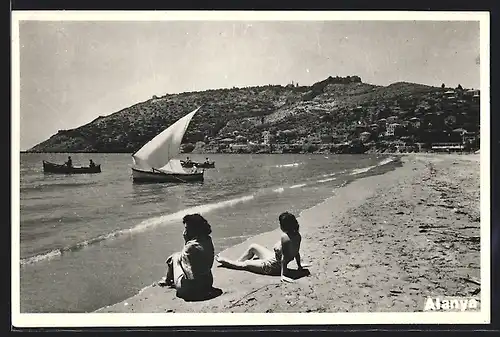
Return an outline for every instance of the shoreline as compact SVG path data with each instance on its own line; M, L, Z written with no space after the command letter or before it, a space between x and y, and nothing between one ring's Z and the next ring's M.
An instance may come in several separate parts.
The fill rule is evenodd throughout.
M400 156L403 166L382 174L360 178L336 190L333 195L321 203L301 212L298 218L303 238L301 252L303 263L310 264L311 275L297 280L291 284L281 284L279 277L265 276L222 268L214 261L214 287L222 289L223 294L213 299L199 302L187 302L175 297L175 290L151 285L144 288L137 294L121 302L98 309L95 313L114 313L200 312L299 312L370 311L384 311L387 307L399 311L417 311L420 306L411 295L420 292L450 288L456 293L464 290L468 284L455 280L453 287L436 286L440 283L430 274L424 278L438 283L427 282L423 285L416 285L415 277L425 275L425 269L413 266L423 275L413 275L411 268L404 270L409 262L401 257L410 254L403 249L400 253L388 252L388 256L396 256L401 268L393 276L397 282L389 282L391 287L398 283L400 289L387 289L383 287L384 273L377 273L377 268L386 268L382 260L374 262L371 255L359 260L371 246L380 246L379 238L388 237L377 228L377 234L373 235L373 226L365 227L363 220L369 213L381 223L390 218L389 212L377 211L373 203L381 202L380 193L387 198L396 195L395 201L400 199L391 189L399 186L396 182L405 183L399 192L409 191L410 195L402 199L408 202L414 198L418 185L414 182L428 180L432 170L444 170L448 167L469 166L469 172L479 180L479 156L410 154ZM237 257L252 241L270 248L279 237L279 228L249 238L243 242L221 252L222 256ZM404 247L411 236L400 238L402 230L392 226L389 237L397 237L398 244L381 246L379 250L389 250L397 246ZM479 278L479 250L464 256L470 265L476 265L466 270L475 278ZM363 290L363 298L377 296L388 303L382 308L372 299L364 302L352 301L349 296ZM379 278L383 279L366 286L367 281ZM331 289L337 289L337 298L333 296ZM359 239L366 236L370 238L366 243ZM296 268L295 262L291 262L289 268ZM339 277L346 280L346 284L339 282ZM340 231L336 237L331 232ZM390 300L403 296L396 302ZM383 288L374 291L378 285ZM358 242L351 246L348 242ZM352 221L357 227L353 230ZM477 161L477 170L473 172ZM422 242L418 242L420 250ZM414 286L410 290L408 284ZM422 187L428 187L426 182Z
M277 229L256 234L247 238L242 242L227 248L219 253L224 254L228 253L235 256L239 256L248 245L255 242L268 247L271 247L275 242L269 240L272 238L280 238L280 231L278 227ZM129 301L139 296L148 290L156 288L156 282L146 286L139 290L135 295L116 303L105 306L94 311L95 313L106 312L109 310L113 310L114 307L120 304L127 306ZM372 177L376 177L385 174L387 174L400 167L395 167L394 169L386 173L371 175L347 181L342 185L336 189L342 189L354 182ZM297 216L300 224L302 215L302 214L323 204L336 195L332 195L319 203L301 211ZM232 271L226 269L222 272L221 268L217 268L217 262L214 260L214 266L212 270L215 278L216 273L221 273L225 274ZM168 292L169 291L174 293L173 299L175 299L175 290L171 289L157 287L159 289L163 289ZM396 155L394 159L395 161L399 161L401 166L401 156L405 155L400 153L400 156ZM274 277L251 274L253 275L269 279ZM217 287L216 282L214 281L214 287ZM291 266L296 262L293 262L289 265Z
M351 153L342 153L320 152L299 152L295 153L291 152L250 152L246 153L234 152L192 152L180 153L180 155L239 155L243 154L256 155L254 154L263 155L295 155L299 154L306 155L374 155L449 155L453 156L458 155L469 155L478 154L477 149L472 151L459 151L448 153L444 151L438 152L429 151L413 152L390 152L392 151L377 152ZM82 151L76 152L51 152L19 151L20 154L128 154L132 156L133 152L86 152Z

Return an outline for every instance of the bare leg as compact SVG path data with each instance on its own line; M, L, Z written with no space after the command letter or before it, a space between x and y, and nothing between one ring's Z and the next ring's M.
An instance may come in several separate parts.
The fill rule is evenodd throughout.
M268 249L260 245L256 244L251 244L248 248L243 254L237 261L241 262L253 259L254 258L265 260L273 257L274 253Z
M173 283L176 288L180 288L181 286L181 281L183 277L181 276L185 276L180 264L180 254L175 252L172 256L172 267Z
M173 262L173 255L170 255L165 262L167 266L166 269L166 274L164 278L158 282L158 286L159 285L163 287L166 286L173 287L174 285L173 263Z
M265 267L267 260L261 259L252 259L244 261L235 261L224 258L217 255L216 260L224 267L232 269L250 271L256 273L265 275L269 274Z

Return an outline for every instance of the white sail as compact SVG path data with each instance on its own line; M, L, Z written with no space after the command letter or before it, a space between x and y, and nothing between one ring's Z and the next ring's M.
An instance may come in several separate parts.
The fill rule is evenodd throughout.
M188 173L189 171L182 167L182 165L179 159L171 159L167 164L157 170L167 173Z
M137 168L145 170L158 169L167 166L170 161L179 154L181 142L189 124L194 115L200 108L200 107L193 111L177 121L159 134L132 155L135 164ZM173 164L172 166L166 167L167 170L174 169L178 172L185 172L184 170L180 171L177 171L177 165Z

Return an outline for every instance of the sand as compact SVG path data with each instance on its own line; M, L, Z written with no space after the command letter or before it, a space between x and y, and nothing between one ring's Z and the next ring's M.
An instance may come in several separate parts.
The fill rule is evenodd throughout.
M480 248L479 155L432 155L412 154L402 156L403 166L385 174L359 179L341 188L328 200L302 213L299 219L303 241L301 252L303 263L309 264L310 275L298 279L293 283L281 283L279 277L265 276L222 268L214 263L214 286L222 290L222 295L205 301L187 302L175 296L175 290L152 285L139 294L124 301L96 311L102 313L241 312L255 313L282 312L418 312L423 310L426 296L465 296L480 295ZM253 237L221 253L222 257L237 258L252 241L270 248L279 238L279 229ZM295 261L289 267L296 268Z

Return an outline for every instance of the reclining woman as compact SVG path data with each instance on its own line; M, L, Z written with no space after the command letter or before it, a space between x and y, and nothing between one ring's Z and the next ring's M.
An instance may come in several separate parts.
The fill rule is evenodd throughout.
M244 270L260 274L277 276L280 275L283 282L293 282L289 275L288 263L295 259L299 270L305 270L301 264L300 250L301 238L298 221L294 215L288 212L283 212L279 217L280 228L282 232L281 238L274 246L272 251L258 244L251 244L242 256L236 261L230 260L217 255L216 259L223 267L240 270Z
M214 246L211 237L211 227L207 220L199 214L191 214L184 216L183 221L185 228L183 234L185 244L182 250L169 256L166 261L167 266L166 275L162 280L157 283L162 286L176 287L178 297L186 299L195 298L209 294L212 291L213 277L211 269L213 265L214 257Z

